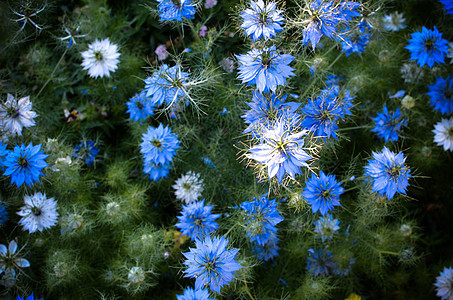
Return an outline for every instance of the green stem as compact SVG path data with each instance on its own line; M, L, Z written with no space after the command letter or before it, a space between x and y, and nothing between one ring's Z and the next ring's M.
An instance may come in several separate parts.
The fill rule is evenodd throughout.
M251 294L249 290L246 281L245 283L245 290L247 294L250 298L251 300L255 300L255 299Z
M53 78L53 76L56 71L58 67L62 61L69 48L70 47L67 47L57 63L55 67L50 75L48 79L45 83L41 88L36 96L37 99L41 93L48 84Z

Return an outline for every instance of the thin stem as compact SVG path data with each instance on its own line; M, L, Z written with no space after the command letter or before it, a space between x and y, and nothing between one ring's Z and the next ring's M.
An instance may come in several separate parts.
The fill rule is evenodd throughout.
M45 83L41 88L36 96L37 99L41 93L48 84L53 78L53 76L56 71L58 67L62 61L69 48L70 47L67 47L57 63L55 67L50 75L48 79Z
M255 299L251 294L248 288L247 283L246 281L245 284L245 290L248 295L249 296L251 300L255 300Z

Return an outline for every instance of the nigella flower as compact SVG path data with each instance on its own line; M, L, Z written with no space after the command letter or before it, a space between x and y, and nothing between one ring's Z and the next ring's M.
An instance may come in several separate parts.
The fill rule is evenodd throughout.
M400 71L402 77L406 83L416 84L414 83L416 83L424 77L424 73L423 69L420 69L415 62L412 62L408 63L404 63L401 68Z
M151 180L156 181L157 181L162 178L166 178L168 175L171 168L171 164L157 164L152 161L145 161L144 164L144 173L149 175Z
M99 153L99 149L95 147L95 142L93 141L81 141L81 143L73 148L74 152L73 151L72 157L74 157L80 160L85 162L87 166L91 166L95 160L95 156Z
M323 35L333 39L335 37L336 27L340 22L350 21L352 17L361 15L356 10L360 4L356 2L350 1L343 2L336 4L332 1L316 0L309 3L308 8L308 12L310 16L307 27L303 29L303 38L302 43L307 46L310 41L314 50Z
M0 274L3 273L3 277L0 283L8 287L14 285L16 278L16 272L21 270L18 268L23 268L30 267L30 264L28 260L23 258L18 257L21 251L21 250L17 251L18 246L16 241L12 240L9 244L7 249L6 245L0 244Z
M30 188L34 181L39 182L39 176L44 174L41 170L49 165L43 160L49 156L42 151L40 151L42 144L35 146L31 143L26 147L23 143L20 147L16 145L13 151L9 151L3 163L6 168L3 175L11 175L11 184L15 183L18 188L25 182Z
M201 201L189 203L188 205L183 205L182 215L176 217L180 220L175 226L181 230L183 234L189 237L193 240L202 239L206 236L213 232L217 230L218 224L214 221L222 215L218 214L212 214L211 212L214 206L204 205L204 199Z
M355 96L351 96L351 92L347 90L341 90L338 84L332 84L326 88L321 90L321 97L332 99L339 105L342 111L341 117L344 117L346 115L352 115L352 112L350 110L353 106L352 100L356 97Z
M281 120L271 129L265 130L263 134L263 140L261 144L253 146L249 151L248 157L257 161L267 166L269 179L275 176L277 177L279 184L287 172L293 179L295 179L295 174L301 174L301 167L308 167L306 161L312 159L312 157L304 151L304 137L307 133L307 131L303 130L297 133L292 133L286 129L285 122Z
M326 249L320 248L317 250L311 249L308 250L309 255L307 258L307 264L306 266L307 270L315 276L328 276L330 272L335 266L335 262L332 256L331 252Z
M252 102L245 103L251 108L242 117L249 126L245 129L243 133L252 133L253 136L258 138L261 136L264 129L272 128L276 122L284 117L289 124L298 123L300 115L295 112L299 108L300 104L293 102L284 103L288 95L284 95L280 100L275 94L265 95L255 91L253 91Z
M162 45L164 44L160 45L156 48L155 53L157 56L159 61L164 60L170 55L166 49L166 45Z
M377 117L372 118L376 125L371 131L376 133L379 138L385 139L385 142L392 141L397 141L399 137L399 133L401 130L402 126L407 126L407 120L402 118L401 113L399 108L396 109L394 113L389 112L385 104L382 113L378 113Z
M81 53L83 59L82 66L84 67L83 70L88 70L89 76L94 78L101 77L110 77L110 72L114 72L117 68L118 60L119 56L118 49L117 45L110 43L109 38L100 41L96 39L93 43L88 46L88 50Z
M177 300L215 300L211 298L209 298L209 294L208 290L198 289L195 290L189 287L184 291L184 294L182 295L177 295Z
M152 97L151 100L154 105L161 105L165 102L170 105L187 95L185 88L190 73L182 72L181 67L182 66L176 65L170 68L165 63L156 70L152 76L145 79L145 83L146 97Z
M220 294L220 289L231 282L233 278L234 272L242 268L242 266L237 263L235 259L239 249L227 250L228 239L221 237L214 237L212 240L210 236L206 236L204 240L195 240L196 248L189 248L190 252L184 253L183 254L186 258L185 264L188 268L183 272L187 274L184 277L196 278L195 287L197 289L202 289L204 286L209 285L210 289Z
M426 64L429 68L433 67L435 63L444 63L444 58L448 51L448 41L442 38L442 33L440 33L434 25L434 30L430 30L424 27L422 28L422 32L416 32L411 34L412 38L409 41L409 45L404 48L410 51L412 60L416 60L420 67L422 67Z
M395 32L400 30L406 28L406 25L404 24L405 20L402 13L394 12L389 15L386 15L383 17L384 29L388 31L395 31Z
M185 201L187 204L196 200L200 197L203 190L203 179L200 179L200 174L190 171L183 175L179 178L172 187L176 190L175 193L176 198Z
M447 76L446 80L441 77L436 77L436 82L428 86L429 90L427 94L430 98L430 103L434 108L434 110L438 110L443 114L450 114L453 110L453 77Z
M128 108L126 112L130 114L130 119L137 121L145 119L149 116L153 116L155 107L152 103L151 100L146 97L146 91L141 91L140 94L136 94L134 97L130 98L126 104Z
M271 238L276 237L277 230L276 225L285 219L280 216L277 207L278 203L274 200L269 200L264 194L260 199L254 198L254 201L245 201L240 206L246 214L246 230L251 242L253 242L261 246L265 246Z
M369 42L371 34L365 34L357 30L350 32L344 32L339 34L339 39L342 46L342 51L346 53L346 58L353 53L357 53L360 55L365 49Z
M336 232L341 228L337 225L339 225L340 221L336 219L333 219L333 215L328 214L324 217L320 217L318 221L314 222L315 228L314 232L318 234L321 238L323 243L327 240L332 240L333 237Z
M268 48L264 48L263 50L253 49L245 54L238 55L236 56L240 64L238 79L241 79L243 83L250 85L256 84L257 88L261 93L265 92L266 93L270 91L275 92L277 88L277 86L286 84L286 78L296 75L292 72L294 69L288 65L293 61L294 57L288 54L279 54L275 46Z
M172 133L170 127L163 127L162 122L157 128L149 127L147 131L143 136L143 141L141 144L141 150L140 152L144 154L144 162L152 162L163 165L167 164L173 160L173 156L176 154L176 150L180 147L179 142L176 135Z
M306 183L306 187L302 195L305 199L309 205L311 205L313 213L320 212L323 216L327 214L329 210L333 210L335 206L341 206L339 200L339 196L344 192L344 188L340 186L343 183L338 183L335 178L335 175L325 175L323 171L320 171L319 177L313 175Z
M6 209L6 206L0 200L0 227L5 223L8 221L8 213Z
M279 240L275 235L271 235L273 236L269 239L265 245L253 244L253 251L257 258L261 260L268 261L279 255L277 251L281 248L278 245Z
M207 9L212 8L217 4L217 0L206 0L204 6Z
M434 142L439 146L443 146L444 150L446 151L448 150L453 151L453 117L449 119L443 119L435 125L435 129L433 131L435 134L434 138Z
M340 254L335 254L335 266L333 270L332 271L333 274L343 276L347 276L350 272L352 268L352 265L356 264L355 263L355 258L353 257L351 252L343 250Z
M409 184L407 180L411 177L409 168L405 164L406 159L401 151L397 155L384 146L382 152L373 152L372 154L374 159L367 161L369 162L367 166L365 166L365 176L368 176L372 178L373 191L377 192L381 195L385 194L388 199L392 199L397 192L399 193L406 194L406 189Z
M336 139L337 137L335 132L338 128L338 120L345 115L350 115L351 113L349 109L352 105L350 100L354 98L350 96L348 92L341 95L338 86L332 86L334 87L322 91L321 95L314 99L309 99L309 103L304 106L302 110L302 115L306 117L301 121L301 126L314 132L316 136L326 139L332 136ZM343 99L339 99L339 96L343 96Z
M443 300L453 300L453 268L449 267L450 268L444 267L443 271L441 273L440 271L440 276L436 277L436 281L434 284L437 290L437 294L435 294Z
M23 226L23 230L27 230L31 233L52 227L57 223L57 219L59 215L57 211L57 202L52 198L47 199L46 195L39 192L31 196L25 195L24 200L25 204L17 214L22 217L19 223Z
M37 298L35 299L33 295L33 292L31 295L25 298L26 297L22 297L18 296L16 300L43 300L43 298L39 299Z
M7 148L7 145L4 145L2 141L0 141L0 169L3 169L4 164L3 163L4 160L9 151L5 148Z
M21 98L18 101L12 94L7 94L7 98L6 102L0 105L0 130L8 132L10 134L14 134L21 135L23 127L30 127L35 125L35 121L33 119L39 115L32 111L32 104L29 96Z
M444 5L444 9L445 9L447 14L449 14L453 15L453 2L450 0L438 0Z
M250 3L251 8L246 9L245 11L240 14L243 20L241 27L245 29L246 34L255 42L261 38L268 39L274 37L279 32L283 30L282 26L284 19L280 14L284 11L277 10L275 2L268 2L267 6L262 0L255 1L251 0Z
M195 7L190 0L155 0L160 3L158 5L158 10L160 14L161 21L170 21L174 20L178 21L182 21L182 18L193 19L196 12Z

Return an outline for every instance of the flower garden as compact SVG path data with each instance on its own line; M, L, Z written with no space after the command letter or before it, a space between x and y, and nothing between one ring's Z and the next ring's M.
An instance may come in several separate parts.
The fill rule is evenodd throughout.
M211 299L446 299L453 300L453 123L453 0L301 0L297 1L139 0L11 0L0 3L0 299L138 299L206 300Z

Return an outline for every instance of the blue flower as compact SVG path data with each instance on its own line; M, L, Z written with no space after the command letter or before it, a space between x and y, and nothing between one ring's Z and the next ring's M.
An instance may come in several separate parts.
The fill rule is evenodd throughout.
M170 127L163 127L162 122L157 128L149 127L147 131L143 136L143 141L141 144L141 150L140 152L144 154L144 160L145 164L151 162L163 165L167 164L173 160L173 156L176 154L176 150L180 147L179 142L176 135L172 133Z
M155 0L160 3L158 5L158 10L160 14L161 21L169 21L173 20L182 21L182 18L193 19L196 12L195 8L191 0Z
M339 200L339 196L344 192L344 188L336 180L334 175L325 175L323 171L320 171L319 177L313 175L306 183L306 187L302 195L305 199L309 205L311 205L313 214L319 211L323 216L326 215L329 210L333 210L335 206L341 206Z
M444 63L444 58L447 53L448 55L448 41L442 38L442 33L439 33L436 27L434 25L434 30L430 30L424 27L422 28L422 32L416 32L411 34L412 38L409 41L409 45L404 48L410 51L412 60L416 60L418 64L422 67L426 64L430 67L429 68L433 67L435 63Z
M386 106L384 104L383 112L378 114L378 116L373 118L376 124L376 126L370 131L376 132L379 138L384 138L385 142L392 141L397 141L399 137L399 133L401 130L402 126L407 126L407 120L402 118L399 108L396 109L394 113L389 112Z
M249 151L248 157L257 161L267 167L269 179L275 176L277 177L279 184L287 172L295 180L295 174L301 174L301 167L308 167L306 161L312 159L312 157L304 151L304 136L308 133L305 130L291 134L286 128L285 122L280 120L272 129L265 130L263 134L263 141L261 144L253 146Z
M141 94L137 94L133 97L128 100L127 104L126 102L128 109L126 112L130 114L130 119L137 121L145 119L149 116L153 116L154 114L154 110L155 108L150 99L147 99L145 90L139 93Z
M365 176L368 176L372 178L373 191L377 192L381 195L385 194L388 199L392 199L396 192L406 194L406 189L409 184L407 180L411 177L409 168L405 164L406 159L401 151L397 155L384 146L382 152L373 152L372 154L374 159L367 161L369 162L367 166L365 166Z
M193 240L202 239L206 236L215 231L218 227L218 224L214 221L222 215L218 214L212 214L211 212L214 206L205 206L204 203L205 200L190 203L187 205L183 205L183 210L181 216L177 216L180 222L174 225L181 230L183 234L189 237Z
M307 264L306 266L307 270L315 276L328 276L331 270L331 269L335 267L335 262L330 251L320 248L317 250L312 249L308 249L309 255L307 258Z
M185 85L187 84L187 80L190 74L181 70L181 66L177 65L170 68L165 63L156 70L152 76L145 79L145 83L146 97L152 97L150 100L153 105L161 105L165 102L169 105L174 104L186 95Z
M332 86L321 91L321 95L313 100L309 99L309 103L304 106L302 110L302 113L305 117L301 124L301 126L314 132L316 136L326 139L332 136L337 139L335 131L339 128L337 124L340 118L351 114L350 109L352 106L351 100L355 97L351 97L349 91L341 93L338 86Z
M277 230L276 225L285 219L280 216L277 210L277 204L276 200L269 200L264 194L260 199L254 198L254 201L245 201L240 206L247 215L246 220L246 230L251 242L253 242L261 246L265 246L272 237L276 237Z
M293 102L284 103L288 95L284 95L280 100L275 94L265 95L253 90L252 102L246 103L251 109L246 112L242 117L249 126L245 129L243 133L252 133L253 137L259 138L261 137L264 129L272 128L279 119L285 118L287 123L297 125L300 115L295 112L301 104Z
M94 141L81 141L81 143L73 148L74 152L71 156L75 157L80 160L84 160L87 166L91 166L95 160L95 156L99 153L99 149L95 147L95 145Z
M448 300L452 298L453 296L453 270L450 266L449 268L445 267L444 267L443 271L440 274L440 276L436 277L436 281L434 285L435 286L437 290L437 294L435 294L443 300L447 299Z
M204 290L200 289L195 290L189 287L184 291L184 295L177 295L177 300L215 300L211 298L209 298L209 294L208 290Z
M347 276L351 270L352 269L352 265L355 264L355 258L353 257L351 252L343 250L340 254L335 254L335 266L331 273L342 276Z
M18 296L16 300L43 300L43 298L39 299L37 298L35 299L33 295L33 292L32 294L24 299L24 297L22 297Z
M341 228L337 225L339 225L340 221L336 219L333 219L333 215L328 214L324 217L320 217L319 221L314 222L315 228L314 232L318 234L321 238L323 243L327 240L332 240L332 238L336 232Z
M334 4L334 1L316 0L311 2L308 6L310 17L307 27L303 29L303 38L302 43L307 46L310 41L314 50L323 35L325 35L330 38L334 38L334 34L336 33L336 26L341 22L349 21L353 17L361 15L356 10L360 5L359 3L351 1L343 2L339 4Z
M3 145L3 143L4 142L0 141L0 169L2 169L4 165L3 166L3 162L8 152L7 147L7 145Z
M284 18L280 15L282 11L276 9L276 2L269 2L266 6L262 0L255 1L251 0L250 2L251 8L246 9L245 11L240 14L243 20L241 27L244 28L247 35L252 38L253 41L257 41L261 38L268 39L274 37L279 32L283 30L282 26Z
M256 244L253 244L253 251L258 259L266 261L266 262L275 257L279 255L277 251L281 248L278 245L279 239L274 235L272 235L270 239L268 241L264 246Z
M359 31L356 30L352 32L351 33L347 32L339 34L339 39L341 43L342 47L342 51L346 53L346 57L353 53L358 53L360 56L360 53L364 52L365 48L368 44L370 39L371 34L364 34Z
M429 90L427 94L431 98L430 103L434 108L434 110L438 110L443 114L450 114L453 110L453 77L447 76L446 80L441 77L436 77L436 82L428 86Z
M446 13L449 14L453 15L453 2L450 0L440 0L440 2L444 5L444 9L448 12Z
M196 248L189 248L190 252L184 253L183 254L186 258L185 264L188 268L184 271L185 275L184 277L196 278L195 287L197 289L202 289L204 286L209 285L210 289L220 294L220 290L224 285L228 285L231 280L232 282L234 272L242 268L242 266L237 263L235 259L239 249L226 250L228 239L221 237L214 237L212 240L210 236L206 236L204 240L195 240Z
M35 146L31 143L26 147L23 143L20 147L16 145L13 151L9 151L4 162L3 163L6 168L3 175L11 175L11 184L15 183L18 188L25 182L30 188L35 181L40 182L39 176L44 174L41 170L49 165L43 160L49 156L42 151L41 150L41 144Z
M296 75L292 72L294 69L288 65L293 61L294 57L288 54L279 54L275 46L271 47L262 49L264 50L253 49L244 55L237 55L237 58L240 64L238 78L242 80L242 82L251 85L256 84L258 89L262 93L271 91L276 92L277 86L286 84L286 78Z
M5 206L1 201L0 203L0 226L7 222L9 218L8 217L8 213Z
M149 175L151 180L156 181L157 181L162 178L166 178L168 175L171 168L171 164L157 164L152 161L151 161L146 162L145 160L144 165L144 173Z

